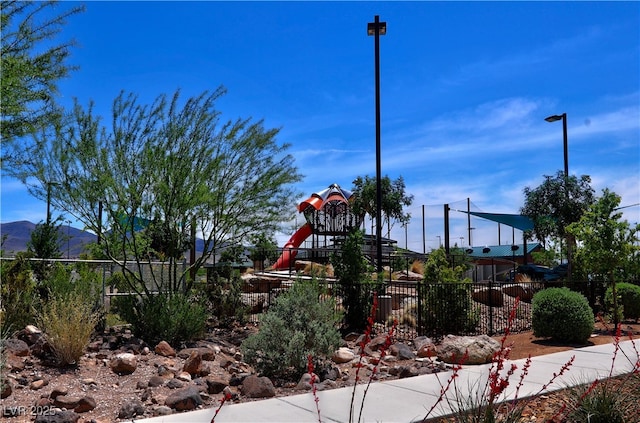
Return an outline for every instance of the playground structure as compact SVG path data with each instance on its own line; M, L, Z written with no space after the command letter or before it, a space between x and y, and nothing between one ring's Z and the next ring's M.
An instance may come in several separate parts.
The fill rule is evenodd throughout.
M362 224L363 217L357 216L353 213L352 206L354 194L334 183L322 191L314 193L307 199L301 202L297 208L299 213L303 214L306 222L298 229L285 244L281 255L273 266L274 270L287 269L292 265L298 252L298 248L305 240L311 236L312 249L326 243L327 236L344 237L352 230Z

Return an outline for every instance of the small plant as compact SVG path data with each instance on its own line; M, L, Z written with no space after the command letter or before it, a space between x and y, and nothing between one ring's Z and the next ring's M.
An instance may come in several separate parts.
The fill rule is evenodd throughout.
M196 339L204 333L206 325L206 309L194 298L188 295L180 293L157 293L159 294L146 296L142 299L135 296L122 296L114 298L114 311L123 319L132 325L132 329L135 335L143 339L150 344L154 344L163 340L172 344L177 344L181 342Z
M630 333L629 335L636 357L625 356L632 366L631 370L623 376L613 377L614 365L620 351L621 326L617 325L614 341L615 348L608 377L603 380L597 379L590 383L579 385L575 388L570 389L570 398L557 413L556 417L561 421L599 423L625 423L629 415L638 414L634 410L640 397L640 393L631 397L624 397L620 395L620 389L629 383L637 385L640 375L640 354Z
M618 297L617 302L621 316L618 316L625 319L636 320L640 318L640 286L628 283L616 283L616 289ZM614 305L613 296L613 290L611 286L606 290L605 297L605 303L608 309L613 310Z
M53 350L58 361L61 366L77 364L90 340L91 335L99 319L99 315L93 311L92 304L87 303L82 295L72 293L68 295L52 297L43 307L39 319L44 333Z
M365 357L365 348L371 341L371 337L377 311L378 304L377 295L374 291L372 308L370 314L367 320L367 325L363 336L359 346L360 352L358 363L356 365L355 383L353 387L350 408L349 422L352 423L354 415L355 395L360 379L360 369L364 366L363 362ZM377 373L379 363L385 356L391 344L397 325L397 320L394 320L392 325L385 338L385 342L380 348L380 358L373 367L364 391L361 403L357 422L361 422L366 397L371 384Z
M297 377L303 374L307 366L307 358L310 354L316 357L328 356L336 349L340 341L340 334L336 328L342 317L335 310L335 302L332 298L321 300L323 290L316 279L308 280L298 279L292 287L277 297L275 304L261 317L259 332L248 337L242 345L246 361L254 366L258 372L265 376L286 378Z
M582 295L567 288L548 288L536 293L533 298L532 307L532 328L535 337L549 337L559 341L573 342L585 344L594 330L594 316L587 299Z

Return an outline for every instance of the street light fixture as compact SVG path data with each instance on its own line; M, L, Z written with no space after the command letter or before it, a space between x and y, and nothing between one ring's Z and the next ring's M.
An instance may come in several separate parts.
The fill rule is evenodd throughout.
M382 253L381 234L382 216L381 212L382 198L381 176L380 129L380 82L379 35L386 35L386 22L379 22L379 15L375 15L374 22L368 24L366 33L370 36L374 36L375 42L374 46L375 52L375 97L376 119L376 218L377 264L377 273L382 272Z
M552 115L545 118L545 121L550 122L555 122L561 120L563 121L563 138L564 160L564 175L566 180L569 176L568 169L568 148L567 125L567 115L568 114L564 113L560 115Z
M554 122L562 120L563 124L563 139L564 161L564 179L565 199L568 203L569 196L568 187L569 174L568 165L568 145L567 122L567 113L563 113L559 115L552 115L545 118L545 121L550 122ZM571 279L572 246L568 234L565 239L567 246L567 277Z

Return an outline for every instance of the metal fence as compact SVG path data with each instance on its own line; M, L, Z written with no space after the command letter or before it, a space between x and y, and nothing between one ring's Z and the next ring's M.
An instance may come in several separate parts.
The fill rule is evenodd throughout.
M556 286L565 286L584 295L588 300L595 314L604 310L604 296L607 284L602 281L579 281L554 283L524 282L513 284L502 284L494 282L476 283L427 283L421 280L385 280L382 289L377 292L379 306L375 317L376 329L380 332L389 330L395 319L398 323L396 337L402 340L411 340L417 336L422 335L438 338L448 334L465 335L486 334L492 336L503 334L508 326L511 332L531 330L531 301L534 294L545 287ZM250 321L259 321L261 314L274 304L277 297L291 286L297 278L306 278L293 272L286 275L271 275L267 272L257 275L250 275L241 281L241 300L247 307ZM131 295L127 292L119 292L109 283L112 276L121 271L121 267L111 261L56 260L71 265L81 262L90 264L94 271L99 274L103 303L107 308L112 297L118 295ZM163 270L164 263L152 263L140 268L133 264L135 270L143 274L151 289L161 286L167 271ZM339 282L329 276L319 280L325 285L328 294L334 298L340 311L347 307L338 293ZM360 288L370 290L371 286L364 286Z

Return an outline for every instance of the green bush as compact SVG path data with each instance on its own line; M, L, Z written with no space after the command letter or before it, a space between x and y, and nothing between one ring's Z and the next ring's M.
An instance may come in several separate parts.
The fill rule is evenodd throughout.
M588 340L594 329L594 316L587 299L582 295L567 288L547 288L534 294L532 302L532 326L535 337L548 337L561 341L584 343Z
M132 325L132 330L135 335L150 344L155 344L163 340L172 344L193 340L201 336L205 332L206 322L206 308L192 297L181 293L162 293L142 297L132 296L121 296L114 299L114 311L123 319Z
M334 294L342 299L342 304L345 310L345 331L362 331L366 326L372 303L372 294L376 287L370 276L372 269L368 264L362 251L363 239L363 233L359 230L351 233L347 236L340 252L331 256L331 260L338 283L334 288Z
M44 304L39 314L39 323L61 366L77 364L90 340L91 335L99 319L99 314L94 311L92 304L86 302L86 297L79 293L70 293L65 295L53 296Z
M35 311L39 306L39 299L36 281L28 259L28 255L24 253L18 253L15 259L10 261L3 261L1 265L1 273L0 294L2 299L1 303L0 318L0 330L5 330L10 327L13 330L21 330L27 325L35 323Z
M220 322L223 326L235 320L240 322L241 324L245 322L249 307L242 302L242 289L241 287L243 282L237 270L232 272L231 277L229 280L215 274L211 281L208 281L204 290L208 301L209 309L214 316L218 317Z
M444 249L438 249L430 254L424 268L424 284L420 290L423 324L427 333L433 336L443 336L449 334L464 334L474 330L479 320L479 315L473 304L471 281L463 276L466 268L464 263L453 268L447 259Z
M308 355L318 358L332 354L339 344L340 336L336 326L341 320L341 315L335 311L335 300L324 295L316 279L308 281L298 279L292 287L277 298L275 305L263 314L258 333L250 336L243 342L242 347L246 361L254 366L260 374L270 377L298 377L306 371Z
M618 297L618 305L621 309L622 315L625 319L637 320L640 316L640 286L629 283L618 283L616 286L616 290ZM605 303L608 309L613 310L613 290L611 286L607 288L605 295Z

